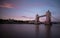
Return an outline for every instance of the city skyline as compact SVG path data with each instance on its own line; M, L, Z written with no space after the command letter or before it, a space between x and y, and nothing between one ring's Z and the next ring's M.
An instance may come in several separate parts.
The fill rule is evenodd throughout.
M60 19L59 16L60 18L60 4L59 6L60 0L1 0L0 3L0 18L6 19L10 19L8 18L13 19L21 20L22 18L22 20L29 19L35 19L35 16L36 14L43 15L49 10L51 11L52 16L56 17L56 18ZM40 19L42 20L46 19L44 18ZM54 19L53 18L53 20L54 20Z

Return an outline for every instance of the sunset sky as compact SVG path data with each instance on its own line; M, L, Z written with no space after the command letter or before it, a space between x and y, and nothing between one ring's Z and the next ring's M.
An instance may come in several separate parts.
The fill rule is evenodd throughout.
M12 19L23 20L30 19L28 20L33 19L34 19L36 14L43 15L49 10L51 11L49 12L51 12L53 17L60 19L59 16L60 18L60 0L0 0L0 18L7 19L11 18ZM41 19L44 20L44 18Z

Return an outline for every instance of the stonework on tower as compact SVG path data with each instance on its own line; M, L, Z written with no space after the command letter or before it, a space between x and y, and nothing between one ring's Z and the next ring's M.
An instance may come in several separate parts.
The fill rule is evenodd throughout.
M35 23L38 23L39 21L39 15L37 14L35 19Z
M46 22L47 24L51 23L51 12L48 10L46 13Z

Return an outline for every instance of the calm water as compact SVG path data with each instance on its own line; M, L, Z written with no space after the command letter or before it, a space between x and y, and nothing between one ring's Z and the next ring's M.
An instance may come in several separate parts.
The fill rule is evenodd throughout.
M0 24L2 32L2 36L4 36L1 38L60 38L60 24L53 24L52 26L50 25L46 25L42 24L38 25L30 24Z

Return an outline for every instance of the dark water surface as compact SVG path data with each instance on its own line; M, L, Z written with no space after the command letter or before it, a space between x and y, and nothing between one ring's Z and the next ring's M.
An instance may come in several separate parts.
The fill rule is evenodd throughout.
M32 24L0 24L1 25L2 37L3 38L60 38L60 24L47 25L42 24L38 25Z

